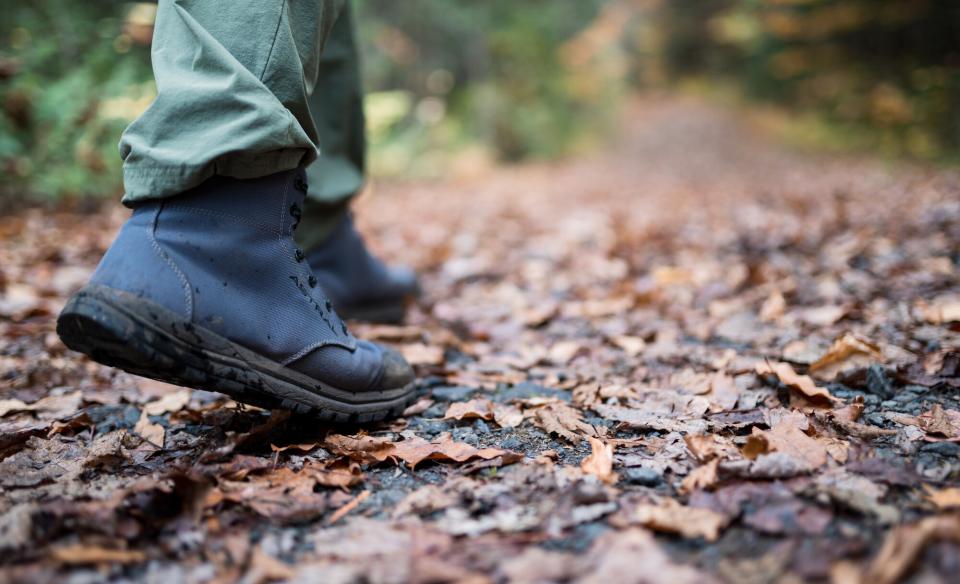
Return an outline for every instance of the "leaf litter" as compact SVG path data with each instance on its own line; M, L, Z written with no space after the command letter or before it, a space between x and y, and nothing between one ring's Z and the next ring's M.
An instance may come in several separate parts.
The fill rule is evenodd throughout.
M17 581L110 581L557 582L831 581L845 583L949 580L960 557L960 319L957 315L960 180L952 172L842 158L827 160L780 149L735 115L694 101L646 99L631 107L620 148L594 157L495 170L467 185L441 182L383 186L377 197L361 201L358 216L377 249L422 271L425 295L404 326L356 325L357 335L396 345L419 368L422 397L398 420L364 428L332 427L137 378L89 363L61 346L54 333L53 315L94 266L124 216L111 205L99 211L25 209L1 218L0 311L0 544L3 579Z

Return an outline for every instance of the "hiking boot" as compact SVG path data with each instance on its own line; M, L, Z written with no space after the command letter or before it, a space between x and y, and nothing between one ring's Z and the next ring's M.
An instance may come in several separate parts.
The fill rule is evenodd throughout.
M369 252L362 237L355 227L351 213L347 212L331 234L319 245L307 252L307 259L322 288L331 300L335 308L344 318L383 323L402 323L407 305L420 293L416 273L410 268L403 266L387 266Z
M57 331L64 343L98 362L169 383L225 393L236 400L266 408L283 408L337 422L366 422L400 414L414 397L414 373L402 356L388 348L352 337L291 237L300 217L306 188L303 171L295 170L249 180L215 177L177 197L139 204L102 260L88 285L72 296L58 318Z

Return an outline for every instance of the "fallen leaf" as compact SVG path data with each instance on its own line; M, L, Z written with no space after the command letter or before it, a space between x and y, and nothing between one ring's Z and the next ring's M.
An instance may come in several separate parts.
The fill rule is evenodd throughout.
M583 436L596 435L596 430L591 426L583 422L581 412L563 403L550 403L536 410L535 421L538 426L547 432L559 435L575 445L581 442Z
M712 488L718 482L718 473L719 459L714 459L706 463L693 469L683 480L681 484L681 493L690 493L697 490Z
M712 378L710 384L710 392L708 396L711 405L709 409L713 412L730 411L734 409L739 399L739 391L732 377L722 372L717 372Z
M818 387L810 376L797 374L789 364L781 362L774 363L764 362L757 364L755 368L756 373L762 376L773 374L786 386L798 392L805 398L815 403L822 403L831 404L837 400L829 392L826 388Z
M820 307L803 309L796 311L797 318L808 325L821 327L832 325L841 319L847 313L847 309L842 306L832 306L829 305Z
M839 375L850 371L867 367L872 364L883 362L884 358L879 346L852 333L848 332L837 338L827 352L811 365L809 370L811 374L823 380L832 381Z
M764 322L772 322L781 318L784 314L787 306L786 301L782 293L775 288L765 300L760 309L759 316L760 320Z
M666 551L662 549L652 534L645 530L632 528L626 530L606 533L597 539L585 555L583 575L575 580L575 584L715 584L717 579L685 563L674 562Z
M444 433L434 440L429 442L419 437L411 437L393 444L393 448L389 451L388 456L399 458L414 468L420 463L427 460L462 462L477 458L488 460L503 456L504 465L521 460L523 455L495 448L487 448L479 449L468 444L454 441L449 433Z
M960 515L927 517L914 524L897 526L890 531L881 548L863 574L862 582L873 584L894 584L900 581L907 573L928 543L935 540L944 540L960 542Z
M689 434L684 437L684 441L690 453L700 462L706 462L718 458L729 458L737 455L738 451L731 441L722 437L712 434Z
M635 357L641 354L646 348L646 343L643 338L639 337L624 335L619 335L611 338L610 341L616 346L622 350L630 357Z
M265 582L280 581L287 581L291 579L295 576L294 570L289 566L283 562L266 553L258 545L250 555L249 566L243 580L245 582L260 584Z
M168 394L157 400L149 403L144 406L142 411L147 415L152 416L156 416L179 411L189 403L191 394L190 390L183 390Z
M421 414L431 407L435 402L428 397L423 397L416 402L405 409L402 415L404 418Z
M591 446L591 454L581 462L581 469L586 473L595 476L605 483L612 484L617 481L617 475L613 471L613 446L591 436L586 436Z
M324 438L323 446L333 454L346 456L359 462L368 463L382 462L388 458L393 450L393 444L388 438L374 437L366 435L349 436L337 434L332 434Z
M933 504L938 509L944 510L947 509L955 509L960 508L960 488L952 487L938 490L933 488L928 485L924 485L925 492L925 498Z
M134 432L151 444L160 448L164 447L165 429L162 425L156 423L152 423L149 419L145 408L141 413L140 417L134 428Z
M35 402L29 404L17 399L6 399L0 400L0 417L6 416L10 412L38 412L40 419L60 419L76 413L82 402L82 391L75 391L70 393L61 395L47 396Z
M370 496L370 491L363 491L346 504L338 509L327 519L326 524L328 525L332 525L336 523L359 505Z
M717 540L721 531L730 521L726 516L710 509L685 506L673 499L665 498L656 503L643 503L629 504L612 518L611 522L620 527L631 525L641 525L657 531L677 534L689 539L702 538L710 542Z
M580 350L581 344L575 341L561 341L553 344L548 351L548 357L551 362L558 365L565 365L569 363Z
M921 313L923 318L928 322L936 325L954 322L960 322L960 296L954 295L945 295L933 299L929 304L921 306Z
M491 401L487 399L479 398L464 402L455 402L450 404L444 416L444 419L453 419L457 420L470 419L476 419L491 420L494 418L493 405Z
M146 561L146 554L139 550L127 550L112 548L107 548L95 545L78 544L53 548L50 555L54 561L65 564L78 565L101 564L136 564Z
M502 428L511 428L519 426L524 421L524 414L520 409L510 404L494 403L493 408L493 417L495 422Z
M825 446L815 439L810 437L795 425L787 423L783 423L775 426L766 432L754 427L753 434L762 436L767 442L770 451L778 452L789 456L799 461L803 461L809 468L816 469L827 463L827 450Z
M917 426L924 430L927 434L938 435L950 439L960 438L960 411L944 409L940 404L935 404L932 409L917 416Z
M413 366L435 366L444 364L444 351L442 347L428 345L421 343L413 343L401 345L401 352L405 359Z

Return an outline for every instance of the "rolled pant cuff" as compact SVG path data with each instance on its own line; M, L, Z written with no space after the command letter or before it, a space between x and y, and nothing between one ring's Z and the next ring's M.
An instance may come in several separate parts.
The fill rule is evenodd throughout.
M198 185L212 176L217 175L241 179L256 178L299 167L307 164L316 157L316 152L302 149L292 149L267 152L246 154L233 152L228 158L200 165L150 166L142 164L125 164L123 169L125 192L122 203L130 208L143 201L172 197Z

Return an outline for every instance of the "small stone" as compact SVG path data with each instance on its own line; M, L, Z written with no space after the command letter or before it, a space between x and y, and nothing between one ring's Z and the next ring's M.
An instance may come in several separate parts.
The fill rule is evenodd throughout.
M500 442L499 447L504 449L511 450L518 450L522 448L524 444L518 439L514 436L509 436Z
M628 483L648 487L654 487L658 485L662 482L662 475L653 469L645 468L629 468L624 473L624 478Z
M476 388L457 386L448 386L446 387L437 387L432 389L432 395L435 400L446 402L467 401L472 395L478 391Z
M475 431L479 434L489 434L490 432L489 426L481 419L477 418L474 423L474 427Z
M871 365L868 369L866 382L867 388L871 393L879 396L884 399L890 399L894 394L892 384L882 366L878 365Z
M935 453L940 455L953 457L960 454L960 444L949 442L934 442L923 445L920 450L926 453Z
M883 427L885 422L884 418L880 413L874 412L864 416L865 421L871 425L879 427Z

